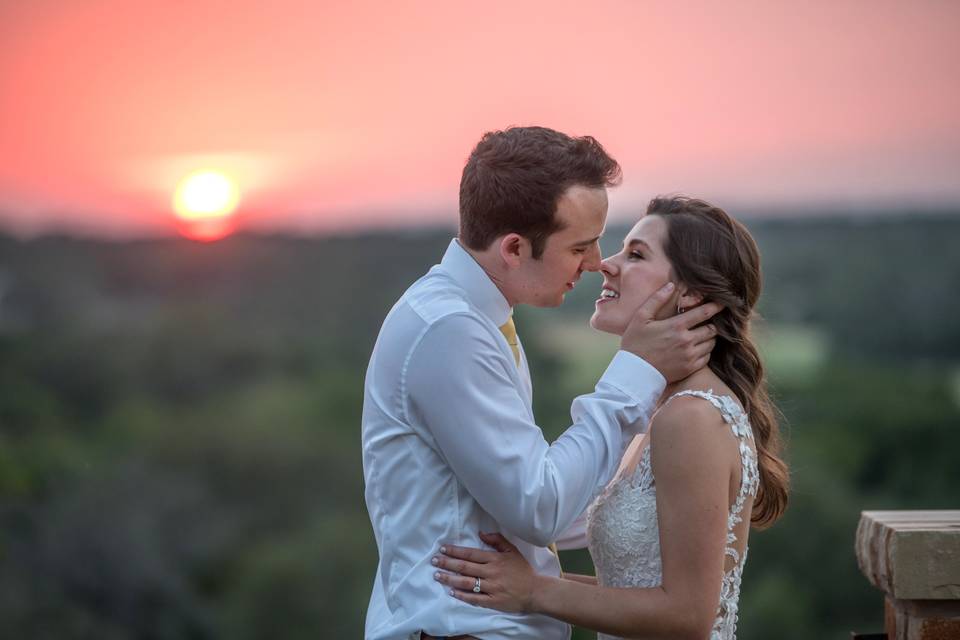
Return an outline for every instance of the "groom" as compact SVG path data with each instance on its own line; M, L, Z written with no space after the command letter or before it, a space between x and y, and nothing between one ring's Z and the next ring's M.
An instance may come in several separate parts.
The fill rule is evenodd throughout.
M434 638L569 638L569 625L544 616L506 614L473 607L450 597L433 577L432 558L443 543L482 547L478 532L499 531L511 539L539 573L560 575L559 559L547 547L573 523L616 472L625 444L645 426L668 380L680 379L706 362L713 345L713 327L695 328L719 309L709 304L663 322L652 319L671 293L666 287L645 303L622 338L621 347L591 394L575 399L571 408L572 425L552 444L547 443L532 414L532 389L527 363L511 317L515 304L556 307L585 271L598 271L601 258L598 243L607 215L607 188L619 182L621 168L592 137L574 138L543 127L526 127L486 133L473 151L463 171L460 188L460 230L439 263L406 291L385 319L370 360L365 383L362 431L365 496L380 556L366 621L366 638L374 640Z

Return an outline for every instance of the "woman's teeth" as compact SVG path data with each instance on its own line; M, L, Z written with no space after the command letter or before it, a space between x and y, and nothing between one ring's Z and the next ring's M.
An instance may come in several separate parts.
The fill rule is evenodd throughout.
M609 289L603 289L601 292L601 298L619 298L619 294L616 292Z

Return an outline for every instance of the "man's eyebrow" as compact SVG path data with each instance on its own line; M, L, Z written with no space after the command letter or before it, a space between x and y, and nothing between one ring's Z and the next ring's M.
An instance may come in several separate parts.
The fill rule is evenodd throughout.
M601 239L601 234L591 239L581 241L573 244L572 247L585 247L593 244Z

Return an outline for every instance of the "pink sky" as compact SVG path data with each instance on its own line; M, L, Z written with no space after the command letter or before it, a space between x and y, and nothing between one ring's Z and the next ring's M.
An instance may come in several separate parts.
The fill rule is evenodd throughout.
M624 184L612 196L612 216L629 217L652 194L680 191L717 200L728 207L827 202L866 208L915 199L931 205L960 203L960 2L558 2L375 2L32 0L0 3L0 208L3 226L29 231L59 224L115 233L171 229L170 197L177 180L192 169L213 166L236 177L243 193L239 219L247 226L310 229L411 221L455 221L459 175L469 150L484 131L514 124L539 124L599 138L624 167Z

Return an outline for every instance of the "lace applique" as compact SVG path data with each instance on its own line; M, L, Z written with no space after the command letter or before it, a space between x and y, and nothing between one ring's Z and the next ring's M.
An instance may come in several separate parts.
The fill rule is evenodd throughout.
M645 446L635 470L614 479L588 509L588 545L596 568L599 585L615 587L657 587L663 582L656 503L656 489L650 461L650 446ZM756 496L759 484L759 475L755 454L750 445L753 435L748 419L736 401L728 396L717 396L711 391L690 391L679 392L666 400L684 396L695 396L708 401L716 407L739 441L741 464L741 482L737 497L728 514L725 556L732 558L733 566L724 572L717 614L709 640L734 640L735 636L741 577L747 554L746 546L742 555L732 546L737 540L734 529L742 520L741 514L748 500ZM598 634L598 640L615 640L610 636Z

